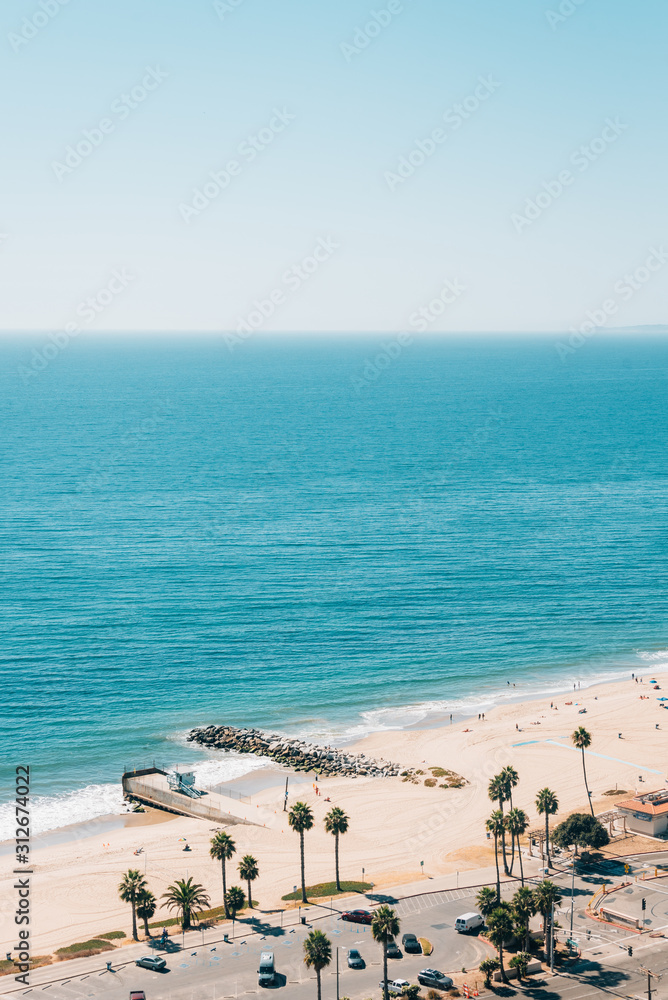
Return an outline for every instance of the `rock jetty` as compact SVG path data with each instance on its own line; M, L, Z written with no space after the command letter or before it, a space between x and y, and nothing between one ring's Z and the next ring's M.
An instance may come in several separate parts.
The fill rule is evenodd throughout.
M205 728L193 729L186 739L213 749L253 754L269 758L296 771L312 772L324 776L337 775L353 777L361 776L380 777L392 777L406 773L399 765L380 758L371 758L363 754L353 754L332 746L321 746L301 740L282 736L278 734L268 734L256 729L240 729L230 726L218 726L212 725Z

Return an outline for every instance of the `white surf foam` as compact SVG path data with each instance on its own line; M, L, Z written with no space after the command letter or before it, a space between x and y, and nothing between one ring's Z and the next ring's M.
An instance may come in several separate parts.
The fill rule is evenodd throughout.
M30 803L31 834L37 835L69 825L82 823L108 815L117 815L127 810L124 803L121 784L109 784L89 785L81 789L65 792L52 796L35 796ZM11 802L0 805L0 841L11 839L15 836L15 804Z

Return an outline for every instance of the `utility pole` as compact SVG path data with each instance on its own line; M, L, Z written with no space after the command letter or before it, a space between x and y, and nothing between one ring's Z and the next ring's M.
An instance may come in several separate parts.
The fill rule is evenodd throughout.
M643 974L647 974L647 988L646 992L648 1000L652 1000L653 989L651 984L652 978L660 979L661 976L650 971L650 970L643 967L640 967L639 971Z

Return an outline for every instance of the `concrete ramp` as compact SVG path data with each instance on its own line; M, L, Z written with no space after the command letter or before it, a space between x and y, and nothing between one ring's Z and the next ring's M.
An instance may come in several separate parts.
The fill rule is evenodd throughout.
M172 787L174 783L168 780L168 773L156 767L139 770L128 771L123 774L122 781L124 795L131 800L178 814L224 825L244 824L249 825L257 825L246 818L248 807L241 802L235 802L216 793L199 790L198 797L192 797Z

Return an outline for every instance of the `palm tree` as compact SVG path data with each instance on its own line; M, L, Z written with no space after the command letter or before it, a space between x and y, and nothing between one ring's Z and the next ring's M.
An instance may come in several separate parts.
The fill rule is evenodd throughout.
M523 864L520 846L520 837L525 834L529 826L529 822L525 812L517 807L511 808L506 818L506 825L508 830L511 834L512 840L511 874L512 870L515 848L515 843L517 843L517 850L520 866L521 882L524 886Z
M537 907L535 897L533 891L527 887L522 887L516 891L512 899L512 909L517 929L524 936L524 950L528 952L530 949L530 922L531 918L537 911Z
M384 904L376 909L372 918L371 927L373 939L383 945L383 986L384 1000L388 1000L387 952L387 947L390 941L398 935L400 930L400 923L395 910Z
M536 808L539 814L545 814L545 834L546 856L547 867L550 868L549 837L549 816L557 813L559 807L559 803L555 793L547 787L540 790L536 798Z
M585 762L585 750L591 745L592 739L591 734L583 727L581 726L572 734L571 739L575 747L581 750L584 781L589 805L592 817L594 816L594 812L587 781Z
M226 898L227 893L226 878L226 860L230 860L236 851L236 845L233 839L224 831L218 831L211 840L210 856L216 860L220 860L222 869L223 901L225 909L225 917L229 919L229 913Z
M118 891L120 898L123 902L130 903L132 908L132 936L135 941L138 941L136 916L136 906L139 895L147 886L144 876L137 870L131 869L127 871L118 887Z
M210 906L210 899L203 886L193 881L191 876L187 880L177 879L162 896L167 901L164 905L171 910L175 909L180 912L182 928L184 931L191 928L191 918L197 919L197 914Z
M321 1000L321 971L330 964L332 952L331 947L331 942L323 932L319 930L315 930L310 932L303 945L304 949L304 960L307 968L314 968L316 973L317 983L317 992L318 1000Z
M242 879L246 880L248 887L248 899L249 907L253 908L251 889L251 884L259 875L258 862L252 855L248 854L242 858L238 865L239 874Z
M234 928L234 922L237 912L243 908L245 903L245 896L242 889L237 886L232 886L226 893L225 901L226 907L231 916Z
M501 771L498 777L501 779L504 791L504 799L508 801L510 810L512 811L513 805L512 792L519 782L519 775L515 768L511 765L507 765ZM515 843L513 838L511 842L511 850L510 873L512 874L514 861Z
M511 958L510 963L509 963L511 967L516 969L518 980L522 980L526 977L528 970L528 966L531 959L529 955L525 952L519 952Z
M478 892L476 896L476 904L480 913L483 917L487 917L497 905L498 901L497 894L489 887L482 887Z
M479 971L484 975L484 984L485 988L490 989L492 978L493 973L499 968L499 963L497 958L485 958L480 962Z
M533 893L536 909L543 916L543 925L544 947L546 959L548 958L548 923L551 931L551 921L554 907L559 905L562 900L562 897L557 886L551 880L545 879L534 888ZM552 938L551 932L549 937Z
M143 920L146 938L151 938L148 921L155 914L157 907L156 897L147 889L142 890L137 898L137 916Z
M488 794L491 801L498 801L500 814L503 818L503 804L507 799L506 795L507 787L503 777L500 773L490 780L488 787ZM502 823L500 830L503 857L504 873L509 874L508 869L505 838L505 825Z
M341 892L339 868L339 837L347 832L348 828L349 819L345 812L339 807L333 807L326 816L324 822L326 831L334 836L335 840L335 859L336 887L338 892Z
M503 963L503 949L507 941L512 939L514 931L512 915L510 907L507 903L500 903L489 916L488 921L487 937L493 946L498 950L501 978L504 983L508 982Z
M290 810L288 816L288 820L290 827L300 834L301 878L302 902L306 904L307 900L305 882L304 839L304 832L312 829L314 821L312 812L308 805L302 802L297 802Z
M498 843L499 837L505 828L504 818L501 810L495 810L486 822L486 831L494 835L494 842L496 869L497 903L500 901L500 880L498 850Z

